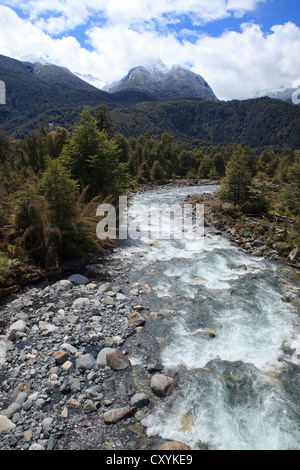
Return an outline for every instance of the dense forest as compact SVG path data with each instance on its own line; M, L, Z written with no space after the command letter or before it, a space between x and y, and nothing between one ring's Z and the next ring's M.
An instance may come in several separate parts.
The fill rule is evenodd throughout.
M78 117L78 124L72 133L63 127L53 126L46 130L42 127L23 140L10 137L0 130L0 285L4 286L12 277L37 269L48 269L58 267L62 260L74 257L85 258L88 253L94 250L104 250L109 242L99 241L96 236L96 208L102 201L110 201L117 204L118 196L128 190L134 191L142 184L164 184L172 179L189 178L223 180L220 197L245 213L267 212L284 215L293 219L296 230L300 228L300 151L295 148L296 141L287 146L273 145L261 149L259 139L250 146L233 139L225 144L211 144L203 142L194 146L178 139L168 132L163 132L158 136L150 131L137 136L127 136L117 131L107 106L103 104L97 107L84 109ZM220 121L220 133L226 133ZM295 236L294 245L299 244L300 239Z

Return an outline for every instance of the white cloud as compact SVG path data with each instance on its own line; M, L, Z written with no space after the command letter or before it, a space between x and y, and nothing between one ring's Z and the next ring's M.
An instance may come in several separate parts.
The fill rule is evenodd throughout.
M94 76L106 83L120 79L130 68L144 63L148 58L159 58L169 66L176 64L192 64L192 70L202 75L212 87L218 97L222 99L242 98L252 96L258 91L289 86L300 77L300 28L292 23L274 26L268 34L264 34L260 26L255 24L244 24L239 32L231 31L224 32L220 37L199 36L193 31L193 43L186 40L180 41L165 28L154 29L154 19L160 19L162 24L169 21L163 14L168 11L174 21L178 20L180 14L191 10L195 16L194 23L198 21L207 21L226 16L232 13L240 15L255 8L259 0L174 0L154 0L150 1L128 0L121 2L117 0L68 0L64 2L41 0L30 0L26 2L13 1L1 3L0 8L0 53L22 60L39 61L48 61L68 68L73 72ZM52 34L88 22L89 16L98 13L105 8L106 23L100 27L95 19L87 28L86 33L89 43L89 51L84 47L71 35L58 38ZM26 7L30 18L20 19L13 9L2 4L5 3ZM55 12L59 14L59 19L54 20ZM49 15L40 16L48 11Z
M72 30L77 26L84 24L98 12L107 19L109 25L132 26L137 22L155 20L164 23L169 15L191 15L196 23L202 23L224 18L234 13L242 16L245 12L254 10L258 4L267 0L121 0L63 0L30 0L26 1L12 0L2 0L2 4L18 8L28 15L30 20L37 23L45 32L56 34Z

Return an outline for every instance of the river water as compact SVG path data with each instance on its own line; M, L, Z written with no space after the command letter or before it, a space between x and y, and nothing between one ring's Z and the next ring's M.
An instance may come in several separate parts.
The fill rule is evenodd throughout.
M165 439L176 440L189 445L191 449L244 450L275 450L300 449L300 361L299 272L279 263L251 257L229 242L224 236L214 235L211 228L206 228L204 240L193 239L150 240L143 233L138 240L132 240L117 250L114 256L119 258L130 274L131 279L150 286L152 299L151 308L164 314L164 319L152 333L160 345L159 358L167 370L176 376L181 388L179 392L166 399L143 421L149 436L159 435ZM171 189L162 189L136 195L131 202L130 212L132 217L144 214L153 203L182 203L186 195L216 191L214 185ZM205 337L195 333L200 330L215 333L215 338ZM288 303L281 299L288 294L292 295L293 301Z

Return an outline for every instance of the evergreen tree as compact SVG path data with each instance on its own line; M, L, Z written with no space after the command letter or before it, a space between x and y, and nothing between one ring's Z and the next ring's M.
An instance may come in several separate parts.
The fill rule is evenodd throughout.
M159 161L156 160L153 165L152 169L151 170L151 180L155 183L161 184L165 182L166 180L166 173L160 164Z
M222 188L220 195L226 200L233 202L234 205L243 205L249 198L251 191L252 178L250 169L247 161L245 148L243 146L239 145L233 153L231 158L226 167L226 175L223 181Z
M94 118L95 118L97 125L98 130L101 131L105 131L111 139L113 137L115 132L114 127L114 125L110 117L109 110L109 109L106 105L102 104L98 106L91 112L91 113Z
M76 207L78 192L78 187L77 182L71 179L69 170L57 159L53 160L49 160L47 167L43 175L42 182L42 186L49 209L52 222L54 225L62 229L68 227L75 217L77 213L77 207Z
M98 153L100 137L100 131L98 130L96 121L88 110L84 110L81 115L80 123L76 128L72 137L62 150L61 160L71 171L72 177L80 182L82 191L86 186L90 184L91 178L89 164L90 158Z

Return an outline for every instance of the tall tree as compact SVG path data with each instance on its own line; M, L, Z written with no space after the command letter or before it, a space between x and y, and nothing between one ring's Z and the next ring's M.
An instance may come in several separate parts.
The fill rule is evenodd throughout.
M234 203L236 205L243 205L249 198L251 190L252 178L251 171L249 167L245 148L240 144L233 153L226 167L226 175L223 181L221 194L223 198Z
M47 167L43 175L42 182L42 186L50 212L50 216L53 224L62 229L68 227L77 214L77 205L76 207L77 200L78 186L76 182L70 178L70 173L62 163L57 159L49 160Z

